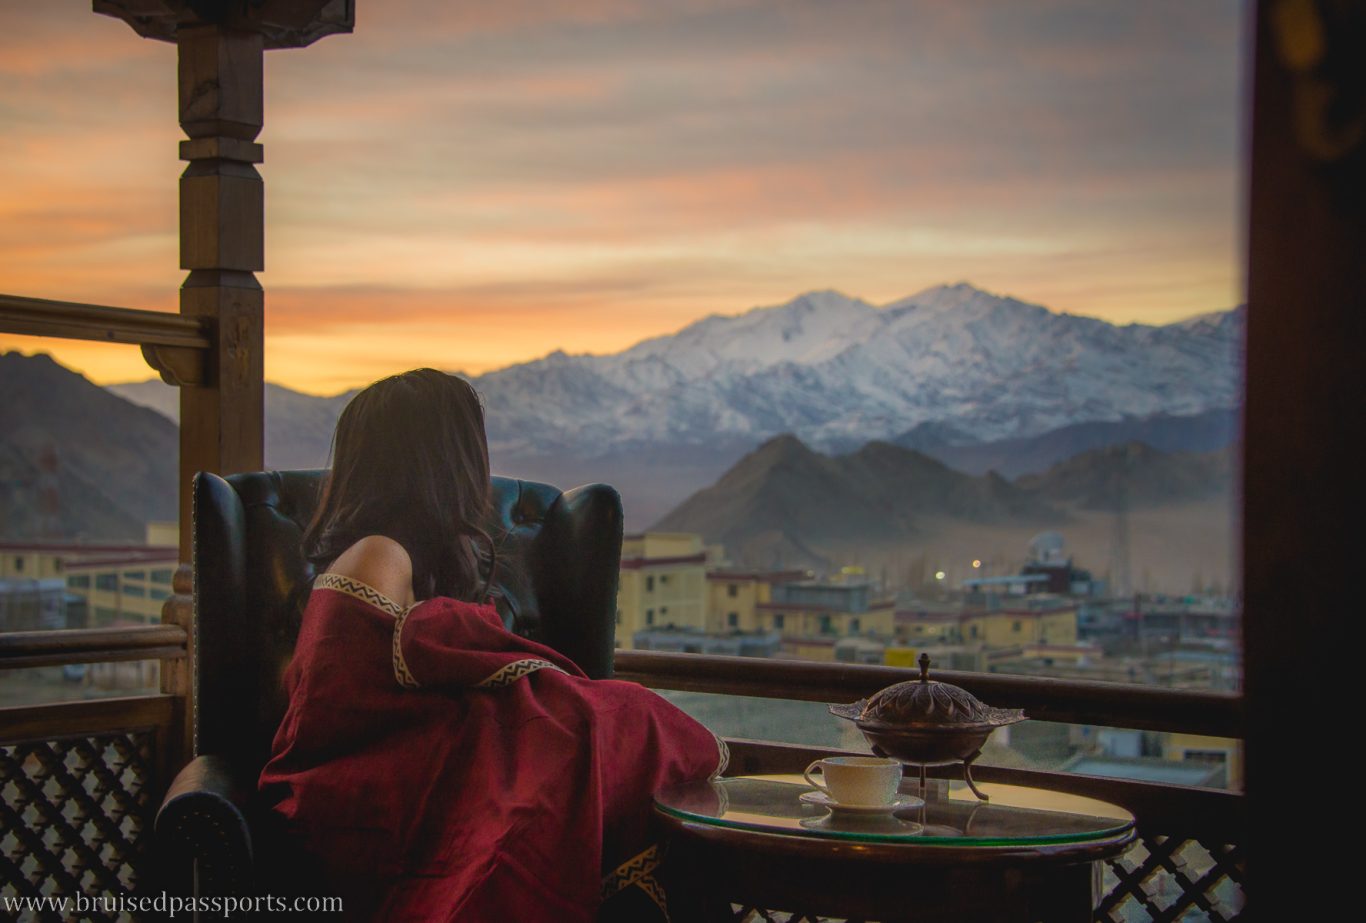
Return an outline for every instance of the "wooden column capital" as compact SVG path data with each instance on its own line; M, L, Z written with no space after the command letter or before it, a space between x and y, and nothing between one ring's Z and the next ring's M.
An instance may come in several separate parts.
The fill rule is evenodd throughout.
M179 73L178 94L180 125L190 138L224 137L252 142L259 133L263 123L263 37L258 32L238 31L212 25L181 27L177 35Z
M189 162L181 178L181 267L193 271L249 273L264 270L264 188L255 165L263 160L262 146L254 142L263 125L263 39L260 33L209 25L183 26L177 34L179 69L179 119L188 140L181 144L181 157Z

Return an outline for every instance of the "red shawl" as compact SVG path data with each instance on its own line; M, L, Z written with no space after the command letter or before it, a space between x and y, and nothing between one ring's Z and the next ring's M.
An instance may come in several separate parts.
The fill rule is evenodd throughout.
M262 791L342 893L355 896L348 907L384 920L591 921L604 895L638 885L657 898L646 830L653 792L666 785L708 776L723 769L724 749L710 732L648 689L626 682L588 679L567 657L507 631L493 608L438 597L405 610L363 583L327 573L315 583L285 682L291 700L260 781Z

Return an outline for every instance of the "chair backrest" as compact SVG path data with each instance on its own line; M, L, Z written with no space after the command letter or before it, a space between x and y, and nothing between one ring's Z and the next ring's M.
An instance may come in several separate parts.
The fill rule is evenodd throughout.
M214 753L229 759L235 774L250 784L264 763L286 704L281 682L293 652L315 568L304 556L301 536L314 510L325 471L267 471L219 477L205 472L196 476L193 495L196 753ZM598 484L563 492L546 484L494 477L494 509L506 536L499 542L499 557L510 564L501 570L499 610L510 630L551 646L570 657L592 677L610 676L614 646L616 594L622 534L621 500L614 489Z

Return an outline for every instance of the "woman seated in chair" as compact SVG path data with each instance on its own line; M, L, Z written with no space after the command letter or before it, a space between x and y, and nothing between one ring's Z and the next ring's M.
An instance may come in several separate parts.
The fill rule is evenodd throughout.
M561 653L508 632L489 597L499 569L490 523L490 471L481 404L471 385L459 378L425 368L380 381L358 394L341 415L335 435L333 468L304 542L321 571L306 608L293 660L284 679L291 699L260 782L263 793L296 841L320 862L328 886L344 897L350 918L481 921L593 920L599 914L639 920L660 901L647 829L652 793L661 786L720 773L725 749L709 731L647 689L629 683L589 679Z

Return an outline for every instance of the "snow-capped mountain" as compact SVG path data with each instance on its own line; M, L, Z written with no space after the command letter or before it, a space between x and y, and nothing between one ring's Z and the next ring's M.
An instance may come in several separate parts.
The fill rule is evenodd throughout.
M1099 320L1061 314L961 284L933 288L883 307L831 291L807 293L782 306L757 308L736 316L712 316L612 355L552 355L485 374L473 381L485 398L493 464L498 473L567 485L599 480L614 484L628 499L628 528L645 528L766 439L789 432L822 452L852 452L870 440L900 442L975 472L984 465L1016 473L1035 472L1082 449L1147 437L1167 417L1199 432L1160 442L1167 450L1214 449L1227 442L1229 408L1238 406L1242 309L1206 314L1166 326L1115 326ZM316 397L266 385L266 465L273 467L312 467L326 464L332 427L350 394ZM157 381L110 387L116 393L176 418L175 391ZM1041 435L1085 422L1103 433ZM435 354L414 360L441 366Z
M340 413L356 392L352 390L334 396L320 397L298 392L268 381L264 386L265 456L267 466L274 468L319 468L328 464L332 436ZM179 390L156 379L108 385L106 390L132 403L153 409L173 422L179 421Z
M491 441L504 452L565 451L585 458L635 444L703 445L715 441L757 441L788 432L820 448L840 448L898 436L921 424L944 423L973 441L1024 437L1082 421L1109 421L1160 414L1187 415L1238 404L1242 310L1208 314L1166 326L1116 326L1098 319L1062 314L962 284L936 287L882 307L832 291L807 293L781 306L754 309L738 316L709 316L674 334L645 341L618 354L601 356L555 354L483 375L475 383L486 398Z

